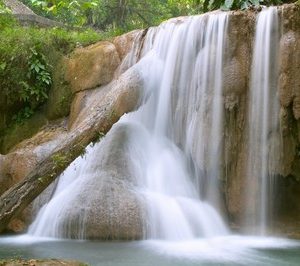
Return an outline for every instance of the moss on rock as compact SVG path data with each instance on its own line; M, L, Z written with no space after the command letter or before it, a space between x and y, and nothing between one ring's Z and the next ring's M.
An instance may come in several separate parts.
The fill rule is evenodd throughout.
M40 113L35 113L30 119L26 120L21 123L16 123L11 127L7 129L4 136L0 140L0 144L2 141L1 153L5 154L15 145L23 140L32 136L36 133L37 133L39 129L47 123L47 119L44 114Z

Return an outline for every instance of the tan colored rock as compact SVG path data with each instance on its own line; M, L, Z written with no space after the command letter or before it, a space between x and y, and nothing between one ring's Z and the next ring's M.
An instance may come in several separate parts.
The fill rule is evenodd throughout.
M80 113L86 106L87 97L91 94L91 90L85 90L87 91L83 91L76 93L74 98L72 102L70 114L68 123L68 127L71 128L74 123L77 119Z
M22 151L16 152L8 154L5 159L4 166L6 174L10 176L13 183L15 183L19 181L31 171L33 166L35 166L36 162L36 159L34 153L30 152L29 150L25 151L24 150Z
M106 41L102 41L88 47L76 49L68 61L65 74L65 78L71 85L73 92L76 92L94 88L98 86L104 85L109 83L113 78L114 73L120 63L120 59L115 46L111 43Z
M55 120L64 117L68 116L70 112L70 107L73 99L71 87L69 83L65 79L66 67L68 66L69 58L66 56L62 56L58 61L54 67L52 75L52 86L49 92L49 97L47 101L45 111L46 115L49 120Z
M296 46L296 41L297 41L296 37L295 32L289 31L281 37L280 44L280 70L279 79L280 91L279 89L280 97L280 103L285 107L289 106L293 100L295 93L295 82L297 78L294 76L295 72L291 66L296 64L293 64L295 60L295 52L297 55Z
M243 13L238 11L229 16L229 31L230 47L228 47L224 67L225 110L225 169L224 167L226 201L230 219L235 224L241 224L245 207L248 211L255 210L257 202L257 184L246 182L245 175L247 168L247 152L248 128L247 117L250 70L251 66L255 20L255 13ZM286 186L288 178L295 179L300 177L300 171L298 165L300 165L298 150L299 144L299 122L300 114L300 45L300 8L294 5L285 5L278 8L282 26L282 35L280 40L279 63L279 95L281 107L280 112L280 136L275 132L269 132L270 139L276 139L275 144L272 148L270 161L274 160L269 166L271 172L276 175L277 180L282 180L280 185ZM294 205L288 195L293 194L293 202L297 197L293 190L300 188L299 182L295 182L282 194L276 193L276 204L283 202L287 205ZM245 195L250 192L253 200L246 206ZM294 216L294 221L298 220L296 211L288 213ZM284 214L284 208L278 212L276 219ZM240 75L241 79L237 80Z
M139 60L142 56L144 45L145 36L146 36L148 29L143 29L145 30L136 30L120 36L115 38L113 41L116 47L121 58L122 62L118 68L115 73L115 78L119 77L119 76L139 61Z
M17 233L23 233L26 229L27 227L25 223L19 219L13 219L9 224L7 228L10 231Z
M116 48L118 53L121 60L122 61L128 53L129 53L133 46L134 41L139 34L145 30L135 30L128 33L118 36L113 39L113 44L114 44Z
M97 105L104 99L106 95L109 95L112 87L117 91L123 90L124 94L119 95L122 97L117 97L115 106L114 111L110 116L118 116L128 109L129 105L133 110L138 100L136 92L138 88L141 92L142 84L141 78L136 70L132 68L127 71L123 74L117 79L112 82L108 85L97 89L77 93L75 98L72 104L69 123L68 127L72 129L78 127L89 117L91 112L95 112L97 109ZM114 97L117 95L111 95Z

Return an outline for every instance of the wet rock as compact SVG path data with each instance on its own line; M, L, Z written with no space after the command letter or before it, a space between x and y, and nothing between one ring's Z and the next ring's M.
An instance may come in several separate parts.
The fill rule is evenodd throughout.
M98 158L92 164L88 161L86 162L85 171L68 189L72 190L72 195L68 193L68 198L65 198L63 207L56 199L55 218L51 212L46 213L49 219L57 221L48 232L59 232L59 237L95 239L121 239L125 240L140 239L143 237L143 211L145 207L142 200L135 191L136 180L132 169L129 155L128 132L135 129L121 124L114 127L101 142L95 146L92 152L94 158Z
M69 128L78 127L89 115L91 111L97 111L97 106L105 97L111 90L111 88L115 88L115 92L124 91L124 94L120 94L120 96L116 102L114 110L111 114L112 117L123 113L126 109L130 108L134 109L137 104L140 94L142 90L142 81L139 72L135 68L131 68L110 84L106 86L93 90L85 91L77 93L72 104L69 122ZM111 97L119 96L115 94Z
M130 51L136 38L143 30L135 30L128 33L124 34L113 39L113 44L114 44L116 48L118 53L121 60L121 62Z
M65 80L65 76L66 68L68 64L68 57L62 56L57 63L53 72L53 81L51 89L49 93L49 97L46 104L45 111L46 116L49 120L53 120L68 116L70 112L70 108L73 98L71 86L68 81Z
M35 113L32 118L26 120L22 123L16 124L7 130L5 135L2 140L3 141L2 150L4 154L8 153L11 148L22 141L23 140L32 136L40 130L43 126L47 124L48 121L46 117L41 113Z
M66 67L65 78L71 85L72 90L74 93L76 92L94 88L98 86L104 85L109 83L113 78L114 73L120 63L120 59L117 51L115 45L107 41L103 41L87 47L83 48L76 49L70 58L68 62Z

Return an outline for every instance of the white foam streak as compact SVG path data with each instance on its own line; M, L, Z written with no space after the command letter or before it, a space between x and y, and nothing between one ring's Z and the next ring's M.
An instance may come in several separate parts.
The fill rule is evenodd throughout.
M277 79L278 75L277 70L278 46L278 17L276 7L270 7L260 13L257 19L255 42L254 53L252 65L249 108L249 132L247 181L250 188L246 200L248 203L247 208L246 218L248 225L259 228L260 234L265 234L270 221L270 213L272 212L270 202L272 202L271 194L272 190L272 181L274 169L272 169L276 157L281 153L275 149L278 147L279 125L278 116L279 118L279 101L277 96ZM249 205L254 199L258 199L257 203L253 206ZM277 138L272 137L277 133Z

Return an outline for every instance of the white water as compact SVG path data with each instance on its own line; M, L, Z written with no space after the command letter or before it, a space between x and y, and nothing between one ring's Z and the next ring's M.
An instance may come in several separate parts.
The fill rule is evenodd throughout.
M227 16L224 12L200 16L174 19L148 31L141 50L142 59L133 67L139 71L144 80L144 91L143 104L138 111L123 116L106 138L100 143L88 148L85 158L78 158L62 175L51 201L43 207L29 230L29 234L37 236L77 238L82 239L86 237L86 224L88 220L101 218L94 206L104 204L94 195L112 193L105 188L105 182L120 183L141 201L142 209L146 209L144 237L148 239L160 239L173 241L212 237L229 234L222 217L222 205L219 197L218 181L221 173L223 120L222 71L227 30ZM276 8L268 8L258 15L251 75L251 82L249 108L249 131L246 206L246 226L256 229L255 233L265 234L270 221L273 174L279 153L278 107L277 92L277 77L278 21ZM114 135L126 128L126 138L114 145ZM114 204L109 201L116 199L107 197L106 212L114 212ZM133 62L139 61L133 57L129 60ZM129 169L120 169L123 164ZM118 166L114 166L114 161L118 162ZM120 142L123 146L120 152ZM140 49L141 45L134 45Z
M277 66L279 35L278 16L276 7L272 7L264 10L258 15L256 29L254 52L252 66L249 109L249 137L247 174L248 184L247 204L246 222L249 226L253 227L255 231L262 234L266 234L266 229L270 222L270 214L272 211L272 194L274 182L274 169L279 161L277 157L280 153L278 149L280 137L279 134L279 101L277 95Z
M226 235L228 231L220 215L218 180L220 169L222 113L222 67L227 25L227 14L217 14L178 19L163 24L157 28L151 29L147 34L142 53L143 57L135 67L140 71L144 79L145 93L142 106L138 111L124 116L114 127L114 131L118 131L119 125L132 128L129 133L126 145L127 149L126 158L130 163L130 174L136 178L135 192L145 200L147 213L145 239L184 240L221 235ZM96 179L102 165L97 161L104 161L109 148L104 149L101 143L89 148L85 159L80 158L70 166L60 178L56 191L50 202L41 210L29 230L29 234L40 236L85 238L84 224L87 220L84 200L81 207L82 211L78 215L77 234L65 232L69 225L65 222L68 210L77 204L83 190L91 184L89 180ZM90 189L98 189L94 182Z

